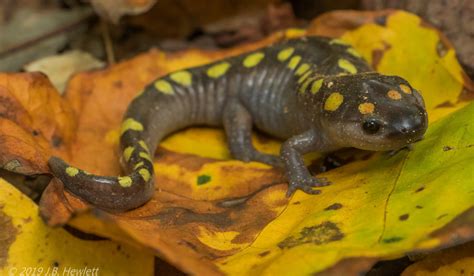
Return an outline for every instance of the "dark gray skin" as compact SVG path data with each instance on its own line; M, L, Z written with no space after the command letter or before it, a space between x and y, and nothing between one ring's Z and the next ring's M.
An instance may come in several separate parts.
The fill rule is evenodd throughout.
M308 37L286 41L248 53L204 66L188 69L183 73L166 75L151 84L132 101L124 117L123 132L120 139L123 166L126 177L108 177L93 175L71 167L59 158L53 157L48 161L53 174L60 179L68 190L94 206L112 211L123 211L135 208L147 202L154 193L153 165L150 157L162 139L171 133L190 126L201 125L224 127L231 153L237 160L262 162L285 170L289 184L287 195L290 196L298 189L310 194L316 194L321 191L313 188L329 185L328 180L311 176L303 162L302 155L312 151L327 152L346 147L377 151L396 150L407 146L421 139L427 128L427 116L421 95L405 80L396 76L385 76L371 71L370 66L347 46L322 37ZM279 157L256 151L250 139L253 127L271 135L284 140Z

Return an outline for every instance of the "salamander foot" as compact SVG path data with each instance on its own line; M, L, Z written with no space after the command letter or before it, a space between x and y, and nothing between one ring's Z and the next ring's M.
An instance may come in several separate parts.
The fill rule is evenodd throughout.
M300 178L290 179L289 184L288 190L286 194L287 197L289 197L297 190L301 190L308 194L319 194L322 192L321 191L317 189L312 189L315 187L320 187L327 186L331 184L332 183L326 179L328 178L326 178L304 177L306 178Z

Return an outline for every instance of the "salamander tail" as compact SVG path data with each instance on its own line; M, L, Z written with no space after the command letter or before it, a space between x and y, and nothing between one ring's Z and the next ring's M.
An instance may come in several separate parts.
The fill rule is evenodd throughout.
M61 159L57 157L51 157L48 162L50 168L55 177L59 178L62 182L67 190L87 202L97 207L105 209L109 211L126 211L140 206L147 202L152 196L154 191L153 176L153 171L151 162L140 162L129 175L116 177L92 175L85 171L71 166Z

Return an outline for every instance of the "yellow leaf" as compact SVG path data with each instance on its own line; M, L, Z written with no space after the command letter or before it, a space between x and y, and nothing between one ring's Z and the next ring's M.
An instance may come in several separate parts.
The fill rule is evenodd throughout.
M160 145L166 149L179 153L192 154L204 157L223 160L230 160L232 157L228 149L224 131L222 129L200 128L189 128L172 135L165 139ZM271 138L263 138L260 136L253 134L252 139L253 144L258 151L268 154L279 155L280 151L281 141ZM313 152L305 155L304 160L306 165L310 165L315 160L322 157L321 153Z
M438 246L441 241L429 237L430 233L444 226L459 214L471 207L474 200L474 188L472 182L474 172L474 103L433 124L429 129L424 140L418 143L412 152L401 152L391 158L388 154L380 154L367 161L360 161L331 171L324 175L333 181L333 185L323 188L323 195L315 197L298 191L284 210L262 230L250 246L229 257L221 258L218 263L221 270L231 274L298 275L305 275L326 269L344 258L359 256L373 257L380 256L397 256L411 250L432 248Z
M364 25L353 31L347 32L340 38L354 46L359 53L381 73L391 75L398 75L407 79L417 90L421 91L429 112L441 104L447 102L455 103L463 88L463 71L456 58L455 51L442 40L437 30L423 25L420 18L415 15L406 12L398 11L387 17L386 26L381 26L374 23ZM373 60L374 55L381 60Z
M0 231L1 235L0 254L0 274L4 275L37 274L37 275L56 272L60 275L72 269L87 271L84 269L96 269L98 275L105 274L126 274L149 275L153 274L154 259L153 255L143 250L126 245L122 245L112 241L104 240L99 241L89 240L82 240L71 235L63 229L53 229L45 225L38 215L38 207L29 198L22 194L6 181L0 178Z

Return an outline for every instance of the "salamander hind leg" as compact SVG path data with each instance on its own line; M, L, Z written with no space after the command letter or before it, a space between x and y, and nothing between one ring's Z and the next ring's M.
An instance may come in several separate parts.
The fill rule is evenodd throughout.
M246 162L255 161L267 164L276 167L283 168L283 163L279 156L262 153L256 150L253 145L251 140L252 120L250 113L247 110L236 98L229 100L225 106L223 114L223 123L225 130L230 151L234 158Z

